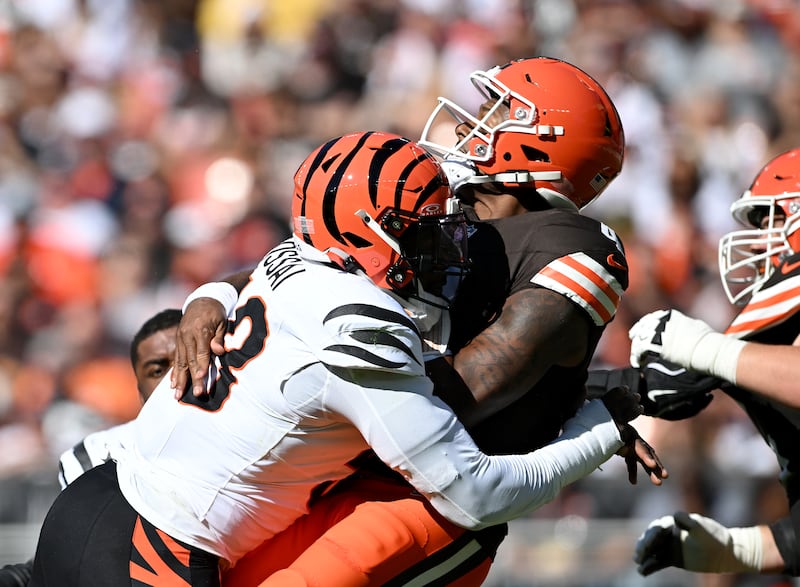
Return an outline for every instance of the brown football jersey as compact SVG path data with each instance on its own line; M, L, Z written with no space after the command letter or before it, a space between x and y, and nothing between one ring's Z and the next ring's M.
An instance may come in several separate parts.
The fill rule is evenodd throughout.
M628 284L628 268L621 240L609 227L590 217L562 209L549 209L506 218L474 223L469 241L472 269L460 289L451 311L452 320L451 349L456 352L500 315L507 296L526 288L546 288L565 296L590 324L586 357L576 367L553 366L525 396L470 430L482 450L495 453L512 453L531 450L553 440L558 434L564 421L571 417L584 400L587 369L605 326L613 319L621 297Z

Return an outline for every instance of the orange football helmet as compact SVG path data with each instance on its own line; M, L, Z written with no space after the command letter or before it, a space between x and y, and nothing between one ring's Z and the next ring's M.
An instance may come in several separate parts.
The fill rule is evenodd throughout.
M437 161L416 143L395 134L376 132L359 132L332 139L315 150L300 166L295 175L295 187L292 205L293 233L346 268L362 270L379 286L409 297L432 301L423 294L448 297L446 286L455 287L468 267L466 222L452 194L446 177Z
M721 237L719 245L719 267L724 289L731 303L742 306L760 289L786 257L800 251L800 149L796 148L783 153L770 160L759 172L750 186L739 199L732 204L731 211L734 218L743 225L751 228L731 232Z
M579 68L558 59L539 57L516 60L493 69L471 73L470 79L486 100L476 117L457 104L442 97L425 125L419 144L447 160L472 162L465 167L474 167L475 175L467 173L460 181L450 179L456 190L465 184L493 183L512 188L532 184L551 206L581 209L594 200L621 171L624 154L624 133L619 115L612 101L599 83ZM439 133L443 122L453 125L453 119L461 132L455 146L445 146L431 137Z

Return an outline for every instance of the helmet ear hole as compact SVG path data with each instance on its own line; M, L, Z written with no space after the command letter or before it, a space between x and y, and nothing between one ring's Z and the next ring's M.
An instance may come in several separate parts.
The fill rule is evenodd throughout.
M547 153L539 149L537 149L529 145L521 145L521 149L524 155L528 161L535 162L541 162L550 163L550 158Z
M746 215L748 223L754 227L760 227L762 219L764 218L766 211L763 207L753 207Z

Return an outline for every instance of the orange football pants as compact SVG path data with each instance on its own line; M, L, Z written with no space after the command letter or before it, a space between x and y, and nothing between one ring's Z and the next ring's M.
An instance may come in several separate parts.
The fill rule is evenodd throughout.
M426 499L400 480L385 477L359 474L336 485L333 490L315 502L308 514L240 560L237 565L223 575L223 587L360 587L412 585L452 585L462 587L479 586L485 580L497 548L508 530L505 525L474 532L468 531L449 522L436 512Z

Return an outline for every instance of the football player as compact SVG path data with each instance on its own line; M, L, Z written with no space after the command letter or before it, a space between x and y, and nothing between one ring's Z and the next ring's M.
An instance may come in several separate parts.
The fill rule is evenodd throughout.
M490 457L479 450L451 409L432 395L432 381L425 375L420 329L441 310L451 280L457 282L468 264L464 214L451 212L450 189L438 162L414 142L389 133L363 132L332 139L312 152L296 172L292 204L293 236L265 254L233 307L225 354L215 359L206 394L199 397L188 391L175 402L168 377L159 384L119 444L110 447L112 460L87 472L61 492L45 518L37 547L31 585L204 585L220 585L220 572L304 514L311 497L351 472L349 464L368 449L427 498L433 508L450 522L475 531L523 515L551 499L561 487L585 475L624 446L621 435L629 420L642 413L633 393L616 402L589 401L566 423L561 438L536 452Z
M143 404L157 385L171 367L175 352L177 328L182 316L181 309L166 309L156 314L144 322L131 341L130 348L131 363L137 382L137 388ZM71 449L64 452L60 457L58 478L62 488L86 471L107 461L109 457L109 440L123 429L125 425L90 434ZM0 569L0 587L25 587L30 579L33 561L8 565Z
M720 239L719 252L722 283L730 302L742 307L723 335L700 320L692 319L676 310L660 310L644 316L631 329L631 363L638 366L653 352L688 369L712 375L727 382L720 388L742 406L776 456L781 470L780 479L787 493L790 515L774 523L741 528L729 528L701 514L680 512L654 520L636 543L635 559L643 576L670 566L697 572L783 573L800 577L800 544L797 537L800 526L800 480L797 473L800 462L800 396L797 392L797 373L800 333L800 157L800 148L777 155L762 168L747 191L731 206L733 217L747 228L731 232Z
M158 384L171 367L175 353L177 329L182 316L181 309L166 309L149 318L140 328L133 337L130 348L130 357L137 383L137 389L143 405L149 398ZM61 455L59 462L59 479L62 489L86 471L109 460L109 448L111 435L124 432L126 424L109 429L90 434L74 447Z
M452 406L482 449L495 454L511 454L539 447L556 437L567 419L584 403L587 369L602 332L615 313L629 279L622 243L611 228L579 213L620 173L624 151L623 129L616 108L602 87L581 69L558 59L536 58L519 60L470 76L485 101L476 117L450 100L442 99L432 114L420 142L441 158L461 202L479 221L471 225L470 250L472 266L451 308L450 365L440 356L426 363L437 385L437 393ZM398 502L375 490L372 480L360 501L354 494L359 481L351 479L343 496L320 503L302 523L321 527L335 517L329 511L353 511L353 515L326 534L315 547L267 582L302 580L310 584L373 585L425 576L427 582L460 579L460 584L481 584L505 529L495 528L491 536L435 527L436 513L405 500L412 513L404 513ZM220 323L199 311L200 305L186 307L177 365L189 365L197 386L208 357L207 337L216 332L211 351L222 352ZM250 585L291 561L303 543L300 530L278 543L273 539L231 571L231 585ZM432 137L447 125L459 135L454 147L437 143ZM647 452L643 452L654 484L666 473ZM422 518L434 528L426 528L425 543L416 543L413 528ZM180 390L187 381L186 372L176 368L172 378ZM387 532L369 531L370 519L380 519ZM203 291L211 296L228 288L217 283ZM443 535L441 542L428 538ZM635 480L635 461L630 475Z

